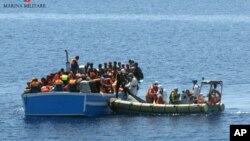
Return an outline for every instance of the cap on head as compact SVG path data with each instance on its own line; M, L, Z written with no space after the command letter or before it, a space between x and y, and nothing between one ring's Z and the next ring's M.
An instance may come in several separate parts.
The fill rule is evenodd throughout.
M158 87L158 81L154 81L153 85L154 87Z

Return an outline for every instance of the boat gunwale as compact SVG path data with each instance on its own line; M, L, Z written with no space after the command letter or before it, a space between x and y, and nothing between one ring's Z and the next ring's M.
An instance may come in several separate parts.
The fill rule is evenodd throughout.
M74 92L41 92L37 93L24 93L23 92L22 97L29 97L44 96L61 96L59 95L65 96L67 95L72 96L70 95L75 96L87 96L85 95L91 96L89 95L94 96L108 96L106 97L111 96L109 97L115 96L114 94L110 94L104 93L105 94L97 93L90 93Z

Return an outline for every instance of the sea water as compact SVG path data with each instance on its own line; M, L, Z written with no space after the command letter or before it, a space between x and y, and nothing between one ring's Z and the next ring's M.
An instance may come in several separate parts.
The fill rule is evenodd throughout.
M2 4L23 4L19 1L0 0L0 7L0 87L0 140L66 140L143 140L147 141L158 140L192 140L196 141L229 140L229 125L234 124L250 124L250 97L250 70L250 1L237 0L191 0L187 1L179 0L172 1L158 0L94 0L76 0L72 1L60 0L33 0L29 3L38 4L46 4L44 8L4 8ZM168 94L174 87L178 87L180 92L185 89L191 89L193 79L200 81L202 77L206 79L223 80L224 84L222 96L222 101L226 106L225 112L214 114L158 115L151 116L139 115L108 115L104 117L88 118L25 118L21 97L27 81L34 77L40 78L61 68L65 67L65 48L69 51L69 57L80 56L79 64L85 64L92 61L95 65L109 61L120 61L127 64L128 59L135 59L143 71L145 77L140 87L138 95L143 98L150 84L156 79L165 88Z

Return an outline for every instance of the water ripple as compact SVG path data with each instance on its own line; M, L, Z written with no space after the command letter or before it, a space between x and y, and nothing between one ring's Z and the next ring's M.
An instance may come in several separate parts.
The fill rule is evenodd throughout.
M155 15L135 14L56 14L52 13L48 14L41 14L29 13L19 14L14 13L10 14L0 14L0 20L35 20L39 19L46 20L95 20L120 21L172 21L187 21L208 22L245 22L249 23L250 21L250 16L246 15Z

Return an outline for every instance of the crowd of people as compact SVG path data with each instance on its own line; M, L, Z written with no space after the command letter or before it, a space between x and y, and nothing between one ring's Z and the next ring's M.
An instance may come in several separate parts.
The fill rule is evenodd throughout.
M97 89L98 87L98 92L103 93L116 93L116 97L118 97L118 92L123 91L127 94L131 94L136 95L139 88L140 79L141 80L144 78L143 73L137 62L129 58L127 65L120 62L114 61L104 62L103 64L99 64L97 68L94 67L94 64L89 62L84 65L78 65L79 55L70 60L70 70L66 71L63 69L56 73L52 73L43 78L42 77L40 81L36 78L32 78L32 80L27 83L26 93L48 92L53 91L61 91L80 92L80 81L95 81Z
M178 88L175 88L170 92L169 97L169 101L166 100L166 93L164 93L164 89L160 84L159 86L158 81L155 81L150 85L148 90L145 96L146 100L147 103L164 104L168 103L171 104L190 104L194 103L197 104L201 104L205 103L205 97L201 94L201 90L199 84L198 86L197 80L193 80L193 85L192 90L187 89L180 94L178 91ZM211 105L213 105L221 101L221 93L216 89L218 85L214 84L208 95L208 103Z
M80 92L80 85L82 81L94 82L97 89L98 90L93 92L104 94L105 93L116 94L116 97L118 97L118 92L123 91L127 95L137 95L137 92L139 89L140 80L144 79L143 73L137 62L131 59L129 59L127 64L115 61L104 62L103 64L99 64L97 68L94 67L94 64L89 62L84 65L78 65L79 56L73 57L70 62L70 66L69 70L62 69L56 73L52 73L40 79L34 78L29 82L27 82L26 93L50 92L51 91L59 91ZM204 100L204 96L200 94L200 88L196 80L194 80L192 90L186 89L181 96L178 92L178 88L174 88L169 95L169 103L166 99L166 95L164 93L164 88L160 85L159 85L158 81L154 81L150 86L145 96L147 103L164 104L168 103L173 104L177 104L184 103L188 104L195 103L201 104L205 102ZM216 94L220 96L220 93L216 89L216 84L211 92L212 93L209 97L211 105L218 102L218 97L216 100Z

